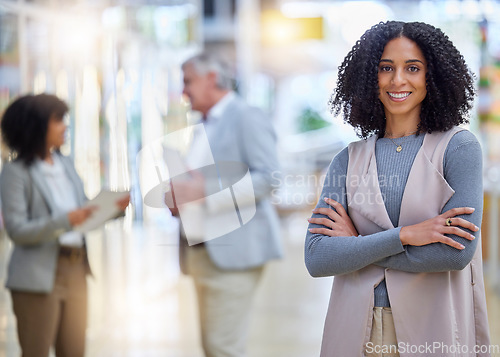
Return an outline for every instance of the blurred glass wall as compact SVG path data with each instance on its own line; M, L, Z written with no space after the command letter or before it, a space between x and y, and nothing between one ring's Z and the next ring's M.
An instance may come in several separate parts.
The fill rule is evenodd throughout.
M143 144L185 125L187 106L181 97L182 83L179 63L200 50L202 46L201 24L202 12L200 3L196 0L158 2L126 1L2 1L0 3L0 113L14 97L22 94L48 92L56 94L68 102L72 111L68 118L70 128L66 146L63 151L74 156L76 167L84 181L86 191L89 197L96 195L102 187L118 190L132 189L135 218L143 219L142 200L138 191L139 181L158 178L140 177L135 158ZM6 158L7 152L2 149L2 156Z

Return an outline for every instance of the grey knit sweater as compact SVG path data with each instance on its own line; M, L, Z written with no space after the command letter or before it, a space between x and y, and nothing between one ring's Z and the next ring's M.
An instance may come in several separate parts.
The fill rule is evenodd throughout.
M375 264L383 267L410 272L439 272L463 269L471 260L477 247L477 240L472 241L453 235L451 237L465 246L462 251L441 243L435 243L423 246L403 246L400 241L398 224L402 197L413 161L422 144L424 135L413 135L393 141L402 145L403 149L400 153L396 152L394 143L388 138L377 139L375 150L380 188L388 214L395 228L366 236L340 237L331 237L318 234L307 233L305 244L305 263L310 274L314 277L340 275L358 270L370 264ZM460 216L481 227L483 201L482 180L482 155L480 146L474 135L468 131L461 131L453 136L449 143L444 156L444 177L455 193L443 208L443 212L455 207L476 207L474 214ZM348 152L346 148L335 157L329 167L320 199L316 207L328 207L322 198L329 197L338 200L346 209L346 177L348 162ZM391 306L384 280L375 289L375 306ZM321 227L310 223L309 228ZM324 217L314 213L313 217ZM479 232L469 232L477 236Z

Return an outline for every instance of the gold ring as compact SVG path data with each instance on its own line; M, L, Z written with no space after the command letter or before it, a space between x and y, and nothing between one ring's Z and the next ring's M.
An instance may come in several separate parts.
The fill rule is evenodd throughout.
M450 218L449 217L446 221L446 225L449 226L453 225L452 224L452 219Z

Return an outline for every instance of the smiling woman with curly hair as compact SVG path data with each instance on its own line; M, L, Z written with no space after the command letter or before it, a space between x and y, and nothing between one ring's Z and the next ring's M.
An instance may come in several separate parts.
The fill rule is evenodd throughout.
M335 276L324 332L321 356L393 356L426 355L455 356L458 347L477 356L488 356L489 336L482 270L480 230L482 214L482 157L480 145L472 133L458 126L466 122L475 93L472 75L460 53L442 31L428 24L389 21L375 25L365 33L348 54L339 69L337 86L330 101L332 112L344 114L344 120L353 126L363 140L352 143L334 158L328 170L321 197L311 217L305 244L305 263L312 277ZM434 346L430 353L426 346Z
M426 77L428 94L422 102L419 127L420 132L446 131L457 125L467 122L466 117L471 108L475 93L473 77L466 64L463 57L444 33L439 29L424 23L407 23L393 21L383 24L377 24L364 34L345 58L339 69L337 87L330 101L332 112L338 114L342 112L347 122L360 131L361 137L366 138L373 133L383 133L385 129L385 116L383 104L377 100L379 96L378 81L378 73L379 61L384 49L385 44L396 37L405 37L415 42L422 52L427 62L427 70Z

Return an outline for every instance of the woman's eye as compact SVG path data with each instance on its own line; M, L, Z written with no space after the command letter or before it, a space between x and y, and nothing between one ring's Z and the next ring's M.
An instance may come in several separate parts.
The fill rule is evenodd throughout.
M418 72L420 69L416 66L412 66L407 69L411 72Z
M391 71L392 68L389 66L381 66L379 69L380 72L386 72Z

